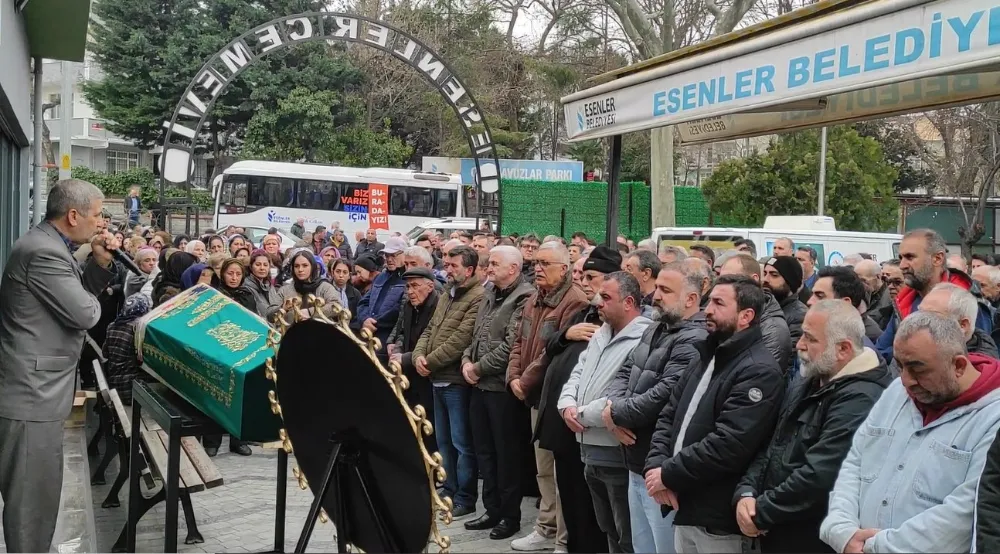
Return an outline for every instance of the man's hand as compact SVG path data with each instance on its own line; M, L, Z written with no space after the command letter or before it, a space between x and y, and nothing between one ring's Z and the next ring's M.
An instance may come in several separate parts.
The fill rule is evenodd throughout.
M670 498L666 490L655 493L652 497L658 504L663 505L670 505Z
M623 427L615 427L611 431L618 441L625 446L631 446L635 444L636 440L635 434L630 430Z
M120 245L116 237L106 230L95 235L91 242L92 252L95 261L103 268L108 268L113 263L113 256L112 251L119 249Z
M479 377L476 371L475 366L472 362L468 362L463 364L462 371L463 376L467 382L471 385L475 385L479 382Z
M363 323L362 328L370 331L373 335L376 331L376 320L373 318L367 318Z
M514 379L510 384L510 388L513 393L519 400L524 401L526 396L524 391L521 385L520 379Z
M662 482L661 477L661 468L653 468L646 473L645 477L645 481L647 492L651 497L656 493L667 490Z
M598 325L587 323L580 323L570 327L566 332L567 340L574 341L589 341L595 332L600 328Z
M608 400L606 405L602 412L602 420L604 424L608 430L613 432L616 426L612 418L611 409L612 401Z
M864 550L865 541L874 536L880 531L877 529L867 528L857 530L845 547L844 554L863 554Z
M395 353L396 347L397 347L395 343L391 343L386 346L386 351L391 360L392 357Z
M736 518L742 533L748 537L757 537L760 533L753 520L756 513L756 499L753 497L745 497L740 499L736 507Z
M402 353L394 353L390 355L390 362L393 362L401 364L402 357Z
M427 362L426 357L420 356L414 360L414 365L418 373L422 376L427 377L431 374L427 366Z
M585 429L581 423L577 419L578 416L576 407L567 407L562 412L562 417L569 429L575 433L582 433Z

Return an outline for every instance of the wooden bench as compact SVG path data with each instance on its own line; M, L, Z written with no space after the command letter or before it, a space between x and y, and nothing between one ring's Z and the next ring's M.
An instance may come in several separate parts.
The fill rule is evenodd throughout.
M106 447L103 459L92 477L92 484L103 484L105 471L117 454L119 461L119 473L106 498L102 504L102 508L120 507L119 493L129 476L130 445L132 429L130 414L121 400L117 390L109 388L100 360L94 360L93 365L98 385L99 413L106 422L103 435L106 439ZM184 513L187 530L186 544L202 544L204 540L198 529L190 497L191 493L223 485L222 476L200 443L193 437L182 437L181 442L179 496ZM163 484L168 462L167 447L169 443L168 433L144 413L140 423L141 485L143 492L139 512L139 518L157 504L165 499L165 487L161 486L157 489L157 480ZM123 529L112 549L113 552L126 552L126 530ZM95 443L103 434L99 432L95 439Z

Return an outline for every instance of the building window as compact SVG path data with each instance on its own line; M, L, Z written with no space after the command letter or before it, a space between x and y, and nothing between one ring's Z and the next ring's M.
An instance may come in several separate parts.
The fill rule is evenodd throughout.
M106 152L107 164L107 173L114 174L139 167L139 152L127 152L121 151L109 150Z

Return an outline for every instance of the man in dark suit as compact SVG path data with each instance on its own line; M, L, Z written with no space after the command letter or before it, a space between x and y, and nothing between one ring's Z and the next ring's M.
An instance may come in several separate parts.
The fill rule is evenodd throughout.
M72 407L77 366L86 332L100 320L101 310L96 295L106 288L113 277L111 249L118 248L114 236L101 229L103 193L87 181L70 179L58 182L49 193L45 220L16 241L0 282L0 459L0 495L4 501L3 526L7 552L48 552L54 533L61 495L63 459L63 425ZM84 267L77 263L72 253L77 246L90 242L93 255Z

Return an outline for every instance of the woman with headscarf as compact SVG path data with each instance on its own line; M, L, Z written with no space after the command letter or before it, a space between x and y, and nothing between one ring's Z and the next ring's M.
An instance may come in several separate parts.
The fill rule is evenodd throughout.
M325 248L320 251L319 256L324 267L329 268L332 260L336 259L343 258L343 257L337 247L331 245Z
M247 276L247 270L245 265L239 260L235 258L230 258L223 263L220 279L220 285L218 289L221 293L250 311L256 313L257 309L256 301L252 293L244 287Z
M281 239L278 235L272 234L266 235L262 241L261 248L269 254L280 254Z
M358 303L361 297L360 291L350 283L353 265L350 261L343 258L336 258L330 262L328 275L330 280L340 297L341 305L348 307L352 314L356 311Z
M185 251L194 255L199 262L204 262L208 255L206 246L204 242L196 239L188 242Z
M227 246L225 238L219 235L212 235L208 240L207 244L208 248L210 254L221 253L225 253Z
M198 284L204 284L212 287L218 289L220 284L220 280L214 270L206 264L202 263L196 263L183 272L181 279L183 290L187 290Z
M123 403L131 404L133 379L144 375L136 352L134 326L137 319L147 314L153 308L149 297L138 292L127 297L116 319L108 326L106 338L102 346L103 353L107 361L105 370L109 387L117 390Z
M158 254L154 248L145 247L138 250L135 255L135 263L143 274L139 275L129 272L125 281L124 294L126 298L136 293L140 293L144 284L150 279L153 272L156 268L158 258Z
M168 243L165 242L162 237L158 235L154 235L148 240L148 245L153 248L159 253L163 251Z
M243 285L253 296L256 304L256 313L267 320L269 314L273 314L281 304L281 300L272 280L270 257L263 249L257 249L252 253L249 273Z
M324 279L321 266L314 255L307 251L299 251L290 258L291 276L290 282L283 285L279 291L281 306L290 312L293 298L300 298L300 312L303 317L310 317L307 308L307 299L310 294L323 299L325 303L321 311L326 317L332 317L335 304L340 304L340 296L332 284ZM291 312L286 315L286 322L292 323ZM272 314L268 314L269 321Z
M177 236L173 238L173 247L179 250L185 251L186 247L190 240L187 235L182 234Z
M185 270L194 265L197 261L193 255L185 252L175 250L166 257L165 267L157 276L153 285L152 299L154 307L157 307L180 293L183 289L181 278Z

